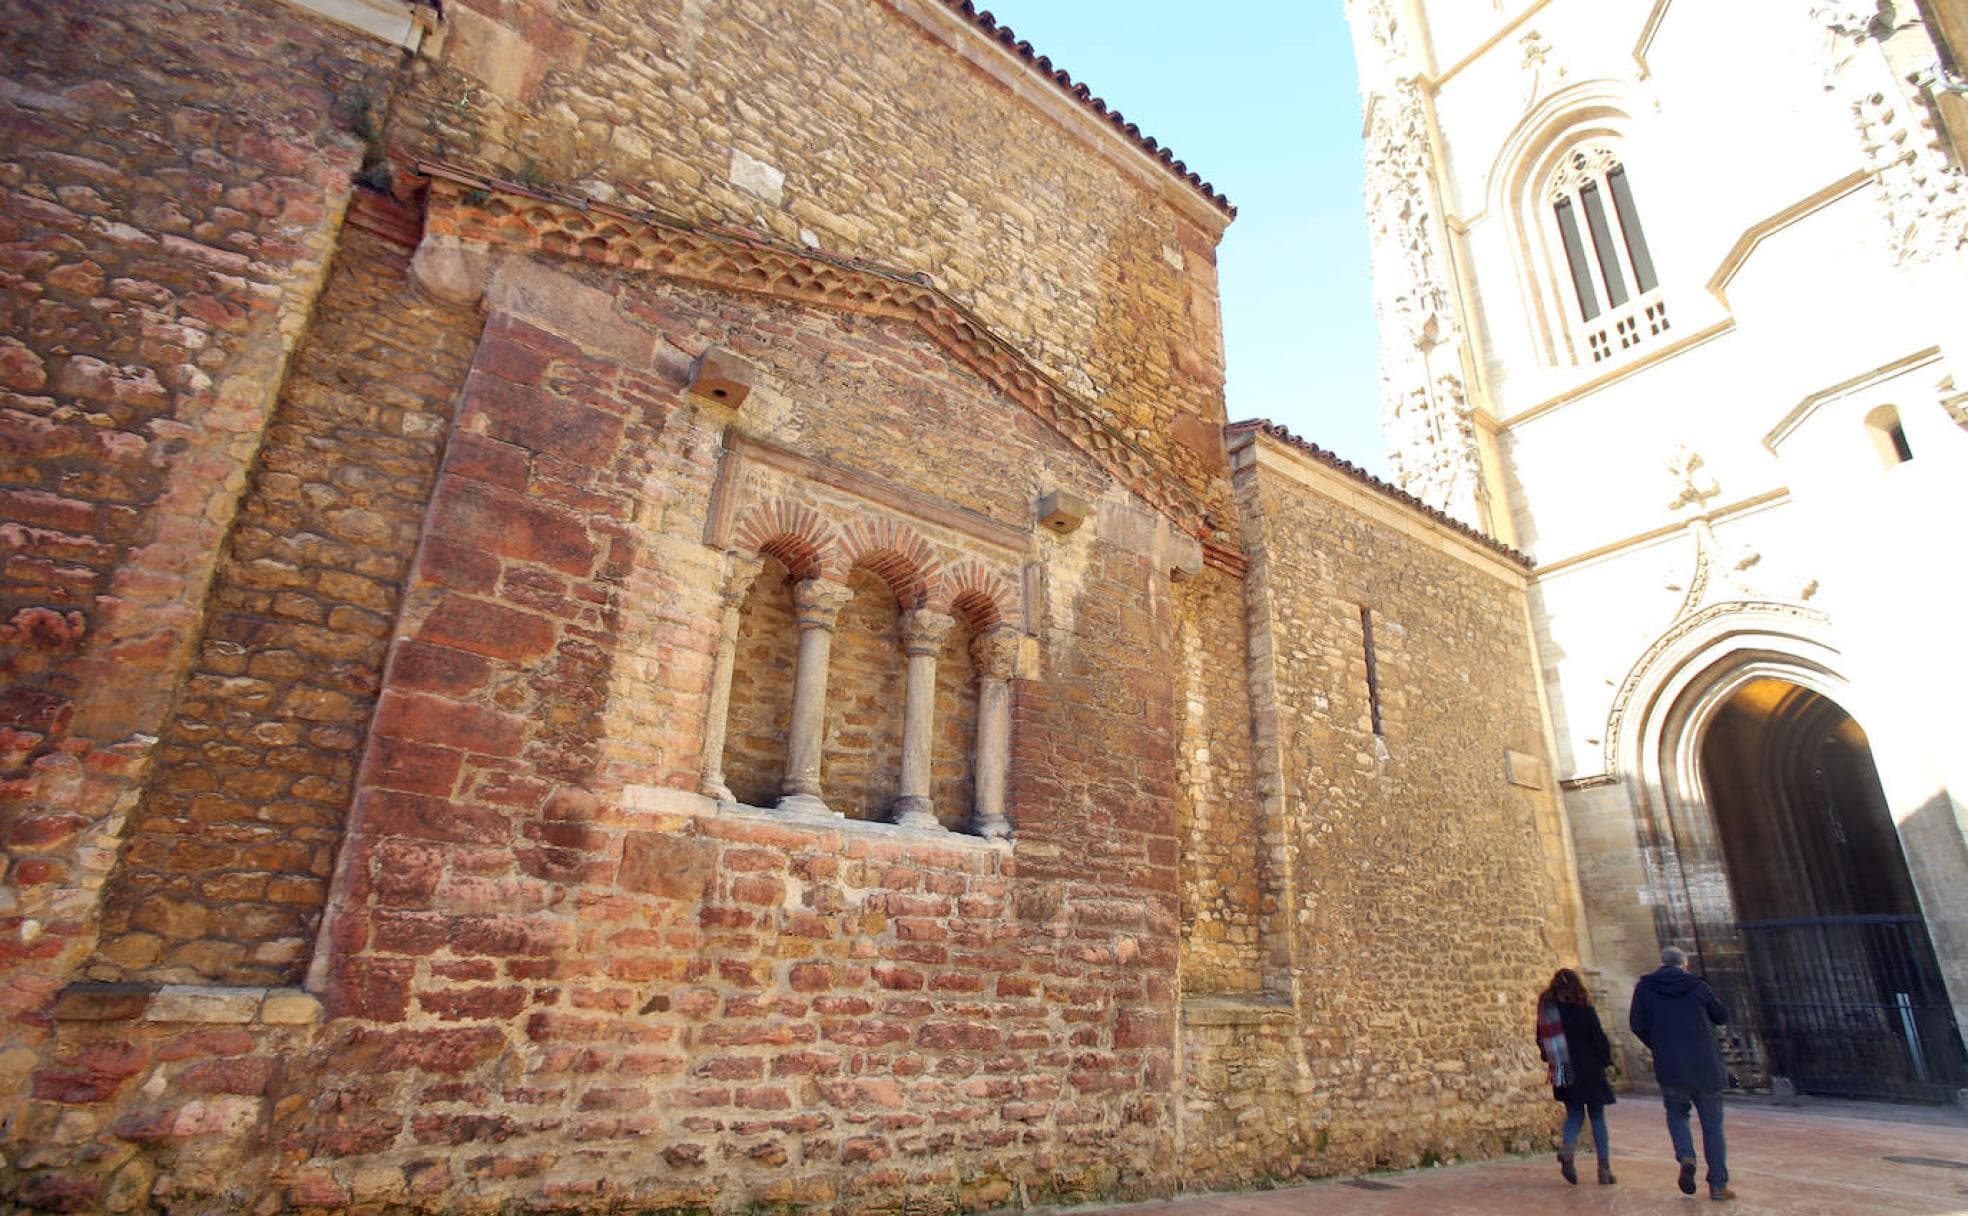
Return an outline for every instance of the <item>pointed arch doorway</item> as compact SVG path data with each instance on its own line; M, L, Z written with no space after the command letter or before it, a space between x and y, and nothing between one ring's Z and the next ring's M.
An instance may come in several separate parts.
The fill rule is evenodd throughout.
M1627 793L1638 848L1635 898L1652 919L1656 943L1686 946L1733 1014L1722 1044L1731 1068L1752 1089L1782 1076L1808 1092L1909 1100L1945 1100L1968 1081L1956 1020L1907 866L1896 817L1909 812L1883 796L1863 723L1891 715L1840 674L1846 660L1831 640L1828 620L1810 607L1727 600L1686 615L1650 646L1619 689L1608 720L1607 764Z
M1701 780L1732 893L1741 957L1756 1027L1771 1075L1786 1077L1803 1093L1943 1101L1964 1083L1962 1050L1939 969L1866 736L1856 721L1830 696L1766 674L1739 683L1708 715L1698 746Z

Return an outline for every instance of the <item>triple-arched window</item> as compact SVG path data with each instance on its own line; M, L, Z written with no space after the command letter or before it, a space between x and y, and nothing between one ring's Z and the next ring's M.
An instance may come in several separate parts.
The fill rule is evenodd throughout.
M1580 362L1602 363L1667 332L1671 326L1627 170L1611 145L1595 142L1576 145L1558 158L1543 192L1565 261L1563 280L1569 287L1571 310L1567 327L1583 340L1572 345Z

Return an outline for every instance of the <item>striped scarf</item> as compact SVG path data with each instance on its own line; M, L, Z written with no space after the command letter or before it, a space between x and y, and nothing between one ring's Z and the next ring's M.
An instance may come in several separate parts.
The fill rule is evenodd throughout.
M1540 1001L1537 1018L1537 1031L1541 1056L1546 1061L1551 1085L1563 1089L1574 1083L1575 1076L1566 1038L1560 1009L1556 1001Z

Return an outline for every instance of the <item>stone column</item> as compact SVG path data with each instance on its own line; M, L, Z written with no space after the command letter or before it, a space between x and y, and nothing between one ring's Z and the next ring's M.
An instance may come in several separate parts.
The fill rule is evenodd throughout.
M900 791L891 811L891 821L902 825L927 828L941 828L934 814L931 793L931 770L937 654L954 623L952 616L918 608L904 613L900 621L904 651L908 659Z
M700 785L700 793L724 801L734 801L734 796L725 782L722 763L727 734L729 702L742 605L763 565L761 559L731 552L726 559L726 577L721 591L722 603L719 639L715 657L705 723Z
M1001 624L977 636L973 642L973 656L979 675L979 697L975 744L975 803L971 829L978 835L989 838L1003 838L1013 829L1005 810L1006 779L1009 755L1009 681L1015 672L1021 637L1018 627Z
M800 634L786 763L778 809L802 812L836 814L823 801L820 780L821 754L831 642L840 610L852 599L852 589L841 583L814 577L796 583L795 594Z

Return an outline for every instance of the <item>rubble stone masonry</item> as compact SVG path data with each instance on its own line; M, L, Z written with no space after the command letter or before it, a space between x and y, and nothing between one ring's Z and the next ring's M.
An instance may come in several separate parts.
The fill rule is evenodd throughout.
M268 0L8 1L0 31L0 1017L0 1208L103 1212L960 1211L1171 1192L1521 1148L1550 1130L1527 1033L1534 991L1576 948L1516 559L1409 502L1248 427L1225 432L1213 252L1229 210L961 3L453 0L445 5ZM1366 705L1361 607L1375 612L1381 735ZM330 20L399 21L400 45Z

